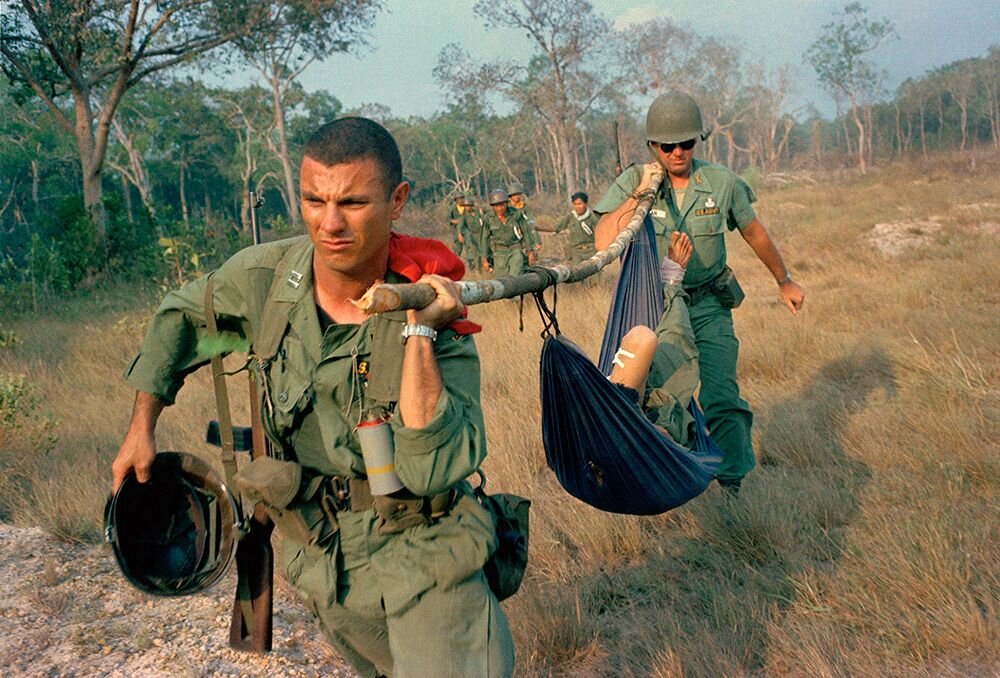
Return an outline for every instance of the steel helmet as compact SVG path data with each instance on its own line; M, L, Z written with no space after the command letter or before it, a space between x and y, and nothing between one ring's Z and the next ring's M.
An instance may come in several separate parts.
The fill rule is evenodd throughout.
M508 196L525 193L523 185L519 182L512 182L509 186L507 192Z
M120 569L129 582L144 592L159 596L181 596L205 590L221 579L233 561L237 542L242 533L242 517L239 504L208 463L193 455L181 452L161 452L155 456L149 482L139 483L134 473L127 476L117 491L108 500L105 510L105 538L111 546Z
M508 194L501 189L495 189L490 192L489 197L489 204L492 205L504 203L508 203Z
M704 128L700 110L693 98L681 92L671 91L660 95L653 101L648 110L646 120L646 139L658 143L676 143L696 138L702 140L706 139L708 135Z

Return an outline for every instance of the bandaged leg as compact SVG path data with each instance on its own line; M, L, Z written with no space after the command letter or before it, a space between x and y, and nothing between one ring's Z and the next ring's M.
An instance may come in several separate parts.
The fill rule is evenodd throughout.
M646 380L656 349L657 341L656 334L650 329L644 326L635 326L623 337L621 345L615 355L609 380L636 391L641 402L644 393Z

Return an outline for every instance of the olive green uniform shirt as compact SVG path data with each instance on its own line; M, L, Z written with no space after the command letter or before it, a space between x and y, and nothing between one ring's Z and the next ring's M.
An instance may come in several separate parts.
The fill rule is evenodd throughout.
M656 236L657 249L660 257L666 256L670 233L674 231L685 232L690 236L693 250L683 283L685 288L694 288L709 282L721 274L726 265L725 231L736 229L742 230L754 220L755 214L752 204L756 199L754 192L740 177L724 167L694 159L683 205L674 205L669 185L660 187L650 211ZM642 177L642 166L632 165L621 174L593 209L601 215L613 211L632 194Z
M594 232L600 217L593 211L589 209L582 218L573 211L555 224L554 231L560 233L568 229L568 235L569 239L566 250L566 257L574 263L580 263L595 253Z
M338 513L339 532L321 548L285 540L282 553L288 579L321 619L324 633L364 676L387 671L394 660L412 668L422 662L480 662L506 666L513 657L508 633L496 602L489 593L480 569L497 545L493 523L463 480L478 469L486 454L485 430L479 399L479 362L473 339L444 329L433 346L443 385L430 422L423 428L404 427L398 415L392 418L396 474L415 495L430 496L455 488L459 496L449 514L428 525L419 525L394 534L380 534L374 510ZM224 342L232 348L253 338L261 329L262 313L278 268L281 276L272 298L290 305L287 330L268 371L269 381L261 390L261 411L269 435L279 443L278 449L316 474L356 477L364 475L364 462L353 428L378 396L372 386L386 369L397 390L402 361L401 333L406 313L376 315L360 324L331 325L322 333L313 294L312 243L304 236L244 249L215 272L214 306ZM136 388L172 403L186 376L208 361L204 306L206 277L167 294L153 319L139 354L127 369L124 377ZM384 615L389 628L418 628L407 621L411 616L448 615L455 602L450 590L481 612L478 620L455 620L453 637L434 640L406 631L389 654L385 631L371 631L372 620ZM395 348L377 347L376 321L398 325L386 334ZM468 668L461 675L486 675L486 669ZM389 271L386 279L402 282L401 276Z
M508 206L506 223L502 221L492 210L486 213L483 218L483 238L491 252L497 249L507 249L518 248L527 253L531 246L527 238L527 220L522 211Z

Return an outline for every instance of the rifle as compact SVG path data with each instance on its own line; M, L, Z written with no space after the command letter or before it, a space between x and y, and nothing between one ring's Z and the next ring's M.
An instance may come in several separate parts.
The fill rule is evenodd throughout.
M272 646L273 582L274 557L270 537L274 527L262 504L258 503L245 523L245 534L238 543L235 557L237 568L237 582L230 628L229 644L232 648L259 653L271 652ZM252 375L249 380L251 427L232 427L229 418L228 399L225 395L224 375L220 358L214 358L213 369L216 373L216 395L219 406L219 422L210 422L207 438L208 442L222 447L225 461L228 447L230 451L250 451L252 460L269 454L269 443L264 434L260 417L257 387ZM254 244L259 244L261 239L255 212L263 203L263 197L251 190L250 195L252 233Z
M622 165L619 132L619 123L617 119L613 123L613 134L614 138L616 162L615 167L615 175L617 176L621 174L623 169Z

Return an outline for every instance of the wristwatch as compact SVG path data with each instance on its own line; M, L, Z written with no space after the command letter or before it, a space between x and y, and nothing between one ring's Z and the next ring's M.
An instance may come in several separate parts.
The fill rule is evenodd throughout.
M407 324L403 326L402 335L403 342L405 345L407 339L412 336L420 336L429 338L432 342L435 341L438 335L437 331L431 327L419 324Z
M779 286L792 281L792 276L790 272L786 268L786 273L784 277L776 281Z

